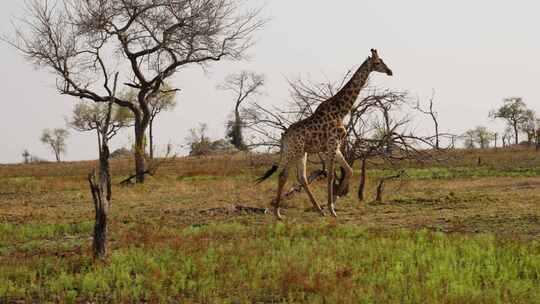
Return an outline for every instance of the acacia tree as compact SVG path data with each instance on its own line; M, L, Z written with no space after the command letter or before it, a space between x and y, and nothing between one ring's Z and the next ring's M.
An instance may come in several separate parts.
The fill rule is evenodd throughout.
M43 130L40 140L45 145L49 146L54 153L57 162L60 162L61 160L60 156L66 152L66 141L70 133L66 130L61 128L57 128L53 130L47 129Z
M523 101L521 97L511 97L504 99L504 104L499 108L490 112L489 116L494 119L497 118L504 119L507 123L513 129L514 133L515 144L519 144L519 132L522 126L528 119L528 115L529 110L526 105Z
M81 102L76 104L73 110L72 116L68 123L70 127L78 131L85 132L93 131L96 132L99 152L102 153L102 138L105 137L109 141L122 129L133 125L133 117L128 109L124 107L121 107L116 104L92 103Z
M236 74L231 74L227 76L223 84L219 85L218 88L224 90L233 92L235 94L234 109L234 119L228 123L228 136L231 140L231 142L238 150L246 150L247 146L244 142L242 131L244 125L240 110L241 105L251 97L261 94L261 90L264 85L265 81L264 75L248 71L243 71Z
M491 141L494 140L494 133L490 132L486 127L482 126L478 126L474 129L469 131L471 131L473 138L473 139L478 145L481 149L484 149L489 148L490 144Z
M143 182L145 178L144 135L151 118L150 103L151 97L162 91L165 81L174 75L178 69L192 65L206 65L225 59L241 60L253 42L254 33L266 22L260 18L260 9L243 10L241 0L58 0L53 3L49 1L30 0L26 14L15 24L14 37L6 39L37 66L47 68L57 76L57 88L60 93L97 102L112 102L129 109L134 115L135 147L135 163L136 181ZM112 76L116 74L125 81L124 85L131 87L137 92L136 104L114 95Z

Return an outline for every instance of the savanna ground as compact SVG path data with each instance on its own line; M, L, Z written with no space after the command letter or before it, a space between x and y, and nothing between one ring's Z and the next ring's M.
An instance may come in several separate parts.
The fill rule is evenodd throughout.
M86 179L87 174L95 164L91 162L0 166L0 303L20 302L105 303L115 302L220 303L540 303L540 154L532 150L453 151L450 159L443 163L408 164L406 180L388 182L384 204L371 203L378 178L391 172L381 164L372 166L368 173L367 200L360 203L356 200L357 181L348 197L340 199L337 204L339 219L323 218L311 210L305 193L298 193L286 201L285 220L277 223L271 215L233 211L232 205L267 207L276 190L275 178L260 185L254 185L254 178L266 170L272 159L263 155L179 159L167 165L142 186L114 187L110 221L110 256L106 262L93 262L90 250L93 221L93 209ZM116 184L128 174L131 167L130 161L115 161L112 165ZM325 181L314 182L312 188L321 203L325 197Z

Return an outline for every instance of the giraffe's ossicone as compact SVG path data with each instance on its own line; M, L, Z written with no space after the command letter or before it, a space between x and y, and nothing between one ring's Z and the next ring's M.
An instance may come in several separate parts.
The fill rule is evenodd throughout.
M361 90L365 85L371 72L380 72L392 76L392 71L378 55L377 50L371 49L371 55L362 64L343 88L335 95L320 104L312 115L291 125L282 135L280 157L279 163L275 165L257 181L262 182L280 169L277 196L273 201L274 213L277 218L281 220L280 207L283 189L287 180L290 166L297 166L299 180L314 207L324 216L323 210L314 197L307 184L306 170L307 154L316 153L321 153L325 156L328 184L328 209L332 216L336 216L334 208L334 192L333 188L334 178L334 167L336 160L345 170L345 176L338 192L343 193L348 184L353 171L340 152L340 146L346 135L346 130L343 124L344 117L349 114Z

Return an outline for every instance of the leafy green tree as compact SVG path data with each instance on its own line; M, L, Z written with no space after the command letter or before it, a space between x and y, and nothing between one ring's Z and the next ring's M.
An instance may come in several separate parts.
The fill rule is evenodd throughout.
M490 132L486 127L482 126L477 126L473 131L475 140L478 144L481 149L489 148L490 146L490 142L494 140L495 136L494 133Z
M523 124L527 122L530 109L529 111L526 105L523 101L521 97L511 97L509 98L505 98L503 106L495 110L490 112L489 116L494 119L497 118L505 120L509 126L511 126L514 132L515 144L519 144L519 132L522 128Z
M97 136L99 151L102 152L102 138L106 136L107 142L111 139L123 128L132 126L134 118L131 112L127 108L112 104L81 102L76 104L73 110L72 116L68 123L70 127L78 131L84 132L95 131ZM104 125L109 121L109 127L104 129ZM102 134L105 130L108 134ZM109 113L109 107L111 107L110 114ZM108 115L111 115L109 120Z
M40 139L42 143L50 147L53 151L55 155L57 163L61 161L60 156L66 152L66 141L70 133L65 129L57 128L53 130L47 129L43 130L42 134Z

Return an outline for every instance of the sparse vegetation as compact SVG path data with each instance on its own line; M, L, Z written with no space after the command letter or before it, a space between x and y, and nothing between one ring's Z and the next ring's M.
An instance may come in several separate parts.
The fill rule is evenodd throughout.
M317 62L321 54L307 54L315 45L290 48L287 43L307 29L324 44L340 46L331 57L334 67L340 66L346 53L361 54L334 38L347 37L346 27L330 18L332 11L325 9L322 19L310 13L325 29L304 22L290 31L278 26L264 32L264 51L250 52L266 22L261 1L225 0L27 0L20 18L13 18L11 34L0 34L0 40L15 48L32 66L52 73L58 94L79 100L66 123L72 130L97 132L99 158L95 161L61 162L69 132L64 129L44 130L40 141L54 152L56 164L32 155L23 143L15 153L23 164L0 166L0 303L540 303L540 118L521 97L510 97L486 116L506 122L504 129L481 126L454 134L449 129L475 126L462 121L479 113L470 111L468 104L479 106L488 82L491 95L504 94L499 88L523 73L533 71L527 52L514 56L478 52L478 45L459 47L440 67L435 61L449 56L411 40L417 31L399 16L413 20L393 3L391 11L362 15L364 24L401 24L415 52L387 52L396 63L396 72L408 78L416 71L426 78L368 82L371 73L395 74L374 48L359 68L348 71L341 80L310 81L308 75L289 82L290 98L284 105L278 89L266 104L264 86L279 73ZM184 110L199 102L206 120L214 124L228 112L200 101L233 100L232 114L226 119L224 139L210 139L208 126L201 122L185 139L189 155L178 159L170 139L166 153L155 153L154 128L162 112L175 110L177 93L187 84ZM19 125L6 119L9 137L1 140L16 147L22 128L30 128L36 113L55 118L42 107L23 112L7 107L9 113L22 113ZM246 62L245 69L256 67L262 72L210 70L217 62L250 59L259 52L266 55L266 62ZM375 27L365 32L387 46L403 42L395 26ZM225 98L214 96L196 79L193 68L200 67L206 75L229 75L216 87ZM16 107L27 106L25 88L38 88L24 79L9 87L16 95L6 97ZM110 140L125 127L133 127L132 143L110 154ZM433 82L442 86L444 104L435 103L435 88L426 103L420 90ZM431 37L429 45L452 45L444 22ZM463 23L461 41L487 36ZM507 21L500 37L511 34L516 42L525 37L521 26L516 37ZM531 93L513 84L504 88L533 98ZM497 77L485 77L496 55ZM298 182L283 187L295 166ZM5 74L17 79L18 72L6 68ZM274 183L256 184L256 176L261 181L271 177ZM324 211L313 198L328 202ZM277 196L275 190L276 170L280 170ZM450 75L449 63L462 75ZM294 16L294 5L281 5ZM347 9L336 5L340 17ZM279 15L277 19L299 21ZM462 139L465 150L455 144ZM440 11L452 17L447 7Z
M253 179L273 161L268 155L239 155L182 158L164 165L158 176L150 177L144 185L114 189L113 205L110 210L110 253L106 262L96 263L91 258L93 215L90 195L87 190L86 174L95 162L12 165L0 167L0 196L4 205L0 214L0 301L69 302L151 302L214 303L218 302L341 303L362 301L366 303L470 302L487 303L500 302L533 303L540 300L540 294L535 287L540 283L539 210L540 159L534 150L521 149L511 150L451 150L448 162L405 163L406 179L386 182L388 190L382 204L373 204L379 177L386 176L393 169L375 161L367 172L366 203L359 203L353 196L340 199L337 203L339 219L321 219L303 195L295 195L286 201L286 222L277 224L271 216L232 211L228 206L236 204L267 208L275 188L272 183L253 186ZM112 160L111 169L116 180L131 174L131 160ZM325 192L324 182L316 182L312 189L321 198ZM483 158L483 165L477 166L477 157Z

